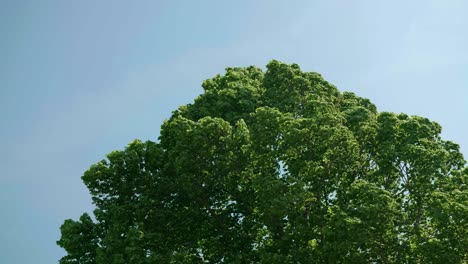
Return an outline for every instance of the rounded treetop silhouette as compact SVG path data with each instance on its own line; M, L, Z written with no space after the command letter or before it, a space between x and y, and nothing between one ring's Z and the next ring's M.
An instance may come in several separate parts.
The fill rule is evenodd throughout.
M466 263L468 256L468 190L466 186L468 171L457 144L440 139L441 125L422 117L378 111L370 101L348 92L340 92L317 73L300 71L299 65L270 61L265 72L256 67L228 68L223 76L218 75L203 82L204 93L191 104L181 106L162 126L158 142L133 141L124 151L112 151L105 159L91 166L82 178L89 190L96 208L92 219L86 212L78 221L68 220L61 226L62 237L57 243L68 252L59 263L363 263Z

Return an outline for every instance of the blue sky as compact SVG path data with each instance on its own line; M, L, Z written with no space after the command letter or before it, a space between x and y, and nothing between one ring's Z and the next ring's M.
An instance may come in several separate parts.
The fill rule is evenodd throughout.
M352 91L373 101L380 110L422 115L438 122L443 126L443 137L459 143L465 156L468 152L468 22L466 1L289 1L58 1L0 0L0 106L2 147L0 151L0 225L3 229L0 236L0 263L55 263L65 253L54 244L59 237L59 227L66 218L77 219L82 212L92 210L90 197L80 178L85 169L114 149L121 149L134 138L156 140L163 120L180 105L191 102L201 91L201 81L224 71L224 67L253 65L264 67L270 59L299 64L303 70L319 72L342 91Z

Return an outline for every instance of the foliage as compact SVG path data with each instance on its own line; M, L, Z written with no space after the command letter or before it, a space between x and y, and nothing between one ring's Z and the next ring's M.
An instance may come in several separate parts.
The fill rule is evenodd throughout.
M316 73L302 72L298 65L271 61L265 73L259 67L228 68L224 76L217 75L203 83L204 93L191 104L182 106L163 124L158 142L133 141L124 151L115 151L86 171L82 179L89 189L96 207L93 219L86 213L78 221L68 220L61 226L62 236L57 243L68 252L59 263L328 263L466 263L468 259L468 171L457 144L440 139L441 126L425 118L378 111L370 101L348 92L342 93Z

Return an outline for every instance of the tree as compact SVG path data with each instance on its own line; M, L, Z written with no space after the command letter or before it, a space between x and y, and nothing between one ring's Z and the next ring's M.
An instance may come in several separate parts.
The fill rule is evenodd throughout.
M298 65L271 61L265 73L257 67L227 68L226 73L203 82L204 93L191 104L182 106L163 124L158 142L133 141L122 151L111 152L106 159L92 165L82 178L90 192L95 206L94 220L86 213L78 221L68 220L61 226L62 236L57 243L68 252L59 263L339 263L466 263L468 259L468 168L457 144L440 139L441 125L422 117L378 111L370 101L348 92L342 93L316 73L302 72Z

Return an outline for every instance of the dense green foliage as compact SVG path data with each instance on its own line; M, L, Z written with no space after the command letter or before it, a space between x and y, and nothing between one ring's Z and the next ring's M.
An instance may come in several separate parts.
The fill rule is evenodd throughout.
M457 144L440 139L441 126L425 118L378 111L370 101L347 92L342 93L316 73L302 72L298 66L271 61L265 73L257 67L228 68L224 76L219 75L202 83L205 91L193 104L181 106L162 126L159 142L133 141L125 150L111 152L106 159L92 166L83 176L83 181L89 189L96 207L93 218L85 213L78 221L68 220L61 227L62 237L57 243L68 252L59 263L333 263L466 263L468 259L468 170Z

